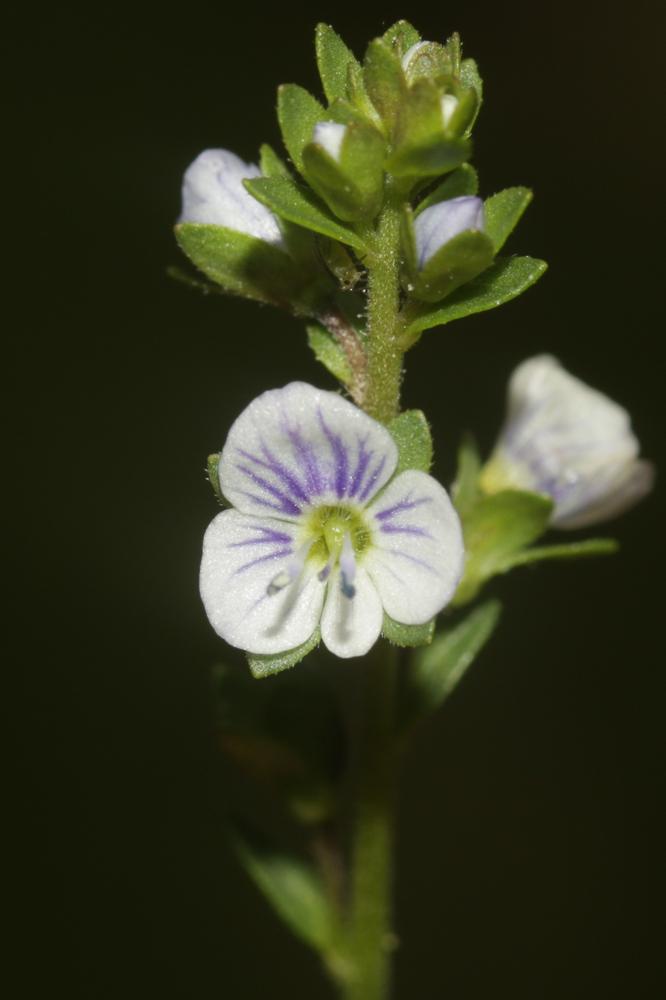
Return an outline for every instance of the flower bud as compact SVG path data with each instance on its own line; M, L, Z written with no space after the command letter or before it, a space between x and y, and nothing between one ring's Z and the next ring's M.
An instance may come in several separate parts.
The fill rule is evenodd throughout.
M312 135L312 140L303 150L303 172L310 185L326 202L333 213L347 222L375 216L381 204L384 180L383 168L386 150L385 140L379 131L371 125L357 121L349 124L342 124L332 121L322 121L315 124Z
M250 195L243 185L245 179L260 177L262 173L256 165L246 163L232 152L222 149L211 149L201 153L185 171L182 189L182 209L179 222L198 223L221 226L256 238L284 249L284 241L275 215L267 208Z
M342 144L347 130L346 126L335 122L328 121L324 122L318 122L315 126L312 139L326 151L332 159L339 163L341 159Z
M514 372L509 383L507 419L490 460L481 473L480 484L488 494L511 488L547 494L555 502L551 522L557 528L577 528L610 519L636 503L652 489L654 473L653 464L638 459L639 443L631 430L629 414L616 403L565 371L555 358L543 354L524 362Z
M417 268L422 269L435 254L455 237L464 232L469 231L483 232L485 227L483 201L475 196L462 196L440 202L427 208L416 217L414 223L414 232Z

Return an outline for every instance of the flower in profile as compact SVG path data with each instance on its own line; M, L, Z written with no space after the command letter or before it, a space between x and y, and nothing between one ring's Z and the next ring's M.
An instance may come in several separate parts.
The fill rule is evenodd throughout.
M541 355L523 362L514 372L509 382L507 419L493 453L480 478L481 487L489 493L511 488L548 494L555 503L551 523L557 528L577 528L610 519L636 503L653 488L654 472L652 464L638 458L639 444L631 429L629 414L622 407L567 372L553 356Z
M426 624L452 597L462 573L464 556L460 521L444 489L424 471L406 470L394 476L398 460L397 448L387 429L338 395L298 382L263 393L244 410L231 428L219 461L219 486L232 507L219 513L206 531L200 581L205 610L216 632L232 645L256 654L274 655L304 644L320 627L323 643L339 657L359 656L367 652L381 634L384 612L400 624Z
M415 217L414 224L414 236L418 269L422 269L433 256L444 246L461 233L469 231L483 232L485 227L483 200L474 196L460 196L431 205Z
M261 177L261 172L256 165L246 163L230 150L212 149L201 153L185 171L182 189L182 209L179 222L200 223L220 226L249 235L284 249L283 237L275 215L267 208L250 195L243 185L245 179Z

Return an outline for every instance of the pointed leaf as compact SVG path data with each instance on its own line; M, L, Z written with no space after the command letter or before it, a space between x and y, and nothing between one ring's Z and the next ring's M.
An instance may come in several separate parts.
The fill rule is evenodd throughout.
M285 146L298 170L302 172L302 152L305 145L311 141L315 125L326 119L326 110L306 89L294 84L286 84L278 88L278 118Z
M360 65L351 51L333 28L321 22L315 29L315 42L317 63L327 101L332 102L337 98L345 98L347 94L347 84L350 65L356 64L360 70Z
M419 33L407 20L399 20L388 29L382 37L382 41L392 49L396 51L401 58L412 46L418 43L422 39Z
M465 163L446 177L444 181L420 202L415 211L415 215L434 204L457 197L477 195L478 189L478 174L472 165Z
M393 127L401 101L405 98L407 87L399 56L380 39L375 39L368 47L364 63L364 80L367 91L374 106L389 130Z
M475 441L470 435L466 435L462 441L458 453L458 461L456 478L451 491L454 504L461 517L465 515L479 496L478 480L481 467L481 460Z
M347 356L338 342L327 329L317 324L311 324L306 327L309 345L318 361L338 380L346 386L352 382L353 374Z
M410 723L438 708L452 692L489 639L498 623L501 611L500 601L491 600L474 609L458 624L437 635L429 647L415 654L410 672L407 676L405 722Z
M463 317L492 309L513 299L525 291L541 277L547 268L547 262L529 257L500 258L478 277L454 293L441 305L414 305L409 309L410 320L406 329L407 334L416 334L424 330L442 325Z
M365 245L362 239L350 228L335 220L324 206L318 203L309 190L285 178L259 178L245 181L245 186L251 194L277 214L298 225L352 246L357 250L365 251Z
M461 67L460 78L463 86L470 88L476 93L477 100L473 116L468 124L467 130L467 134L470 133L477 118L483 101L483 83L475 60L470 58L462 60Z
M471 147L468 140L460 138L446 139L442 138L433 140L420 146L415 146L407 148L395 153L387 164L387 168L394 176L402 178L409 177L433 177L445 173L458 167L470 157Z
M533 198L532 191L524 187L514 187L503 190L484 201L485 231L494 244L496 254L504 244Z
M432 642L435 626L435 619L421 625L407 625L397 622L384 613L382 636L394 645L405 648L426 646Z
M221 490L218 471L220 458L220 453L214 453L208 456L206 471L208 480L219 503L223 506L227 505Z
M268 144L263 144L260 148L260 165L262 176L270 178L281 178L292 179L291 173L287 165Z
M239 859L248 874L272 906L277 914L293 933L315 950L326 952L332 947L335 933L335 918L327 899L322 881L313 867L298 857L261 848L253 844L236 832L231 841Z
M435 253L419 271L412 275L412 293L414 297L427 302L438 302L453 292L456 288L469 282L490 266L494 255L492 242L484 232L467 230L452 238Z
M620 547L616 540L608 538L598 538L569 543L529 548L509 556L500 564L498 572L505 572L518 566L527 565L547 560L565 560L615 554Z
M259 679L279 673L296 665L309 653L317 647L320 641L320 632L318 627L311 637L298 647L273 655L267 655L248 653L247 656L250 669L254 677Z
M391 421L387 427L398 448L398 462L394 476L407 469L415 469L426 472L430 470L433 458L433 447L430 429L426 418L423 412L419 410L410 410L402 413Z

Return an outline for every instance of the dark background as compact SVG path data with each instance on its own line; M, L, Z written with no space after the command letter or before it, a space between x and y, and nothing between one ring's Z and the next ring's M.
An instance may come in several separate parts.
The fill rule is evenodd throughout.
M360 55L366 42L402 15L435 40L457 29L485 76L486 100L476 132L476 160L485 194L517 182L534 186L536 199L510 247L551 261L544 280L516 303L427 335L409 360L404 403L424 408L435 426L438 477L449 483L460 431L472 427L487 450L501 418L505 380L518 360L545 350L629 408L646 455L658 459L661 445L663 295L658 218L663 220L662 57L655 5L637 1L612 15L606 4L508 5L352 5L186 6L179 10L109 7L28 17L7 36L20 138L5 154L19 170L5 193L5 219L17 210L18 226L5 230L19 272L8 289L19 293L8 331L11 442L18 446L7 493L19 493L19 517L6 518L4 534L19 558L7 564L10 620L17 628L6 675L20 685L9 697L19 795L7 814L19 837L9 860L19 887L9 913L19 937L19 978L11 996L130 997L329 997L314 958L288 936L238 870L225 844L225 818L235 787L216 750L209 668L228 654L207 624L196 591L201 535L217 509L202 471L206 453L220 448L231 420L259 392L297 378L330 385L309 355L298 322L242 301L200 297L167 280L164 269L180 259L171 234L183 170L203 147L225 146L252 160L261 141L279 144L273 98L277 83L295 81L318 91L311 35L318 20L331 22ZM518 572L493 588L507 599L503 627L441 716L414 744L404 775L398 870L398 997L423 1000L652 997L659 994L662 840L657 825L664 746L659 491L609 529L623 544L617 558Z

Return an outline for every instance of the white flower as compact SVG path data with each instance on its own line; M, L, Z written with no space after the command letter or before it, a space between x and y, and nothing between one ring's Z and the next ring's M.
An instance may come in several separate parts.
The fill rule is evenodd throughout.
M264 392L245 409L231 428L219 462L220 487L233 508L219 513L206 531L200 579L202 597L208 617L217 633L232 645L256 654L275 654L306 643L320 624L323 643L340 658L363 655L379 638L384 612L402 624L424 624L452 598L463 569L464 553L460 521L444 489L426 473L408 469L392 479L398 459L397 447L387 429L338 395L296 381L281 389Z
M440 248L462 232L473 230L482 232L485 227L483 201L475 196L461 196L437 203L423 210L414 220L414 230L418 268L421 269Z
M246 163L232 152L222 149L211 149L201 153L185 171L182 189L182 209L179 222L200 223L223 226L228 229L243 233L280 247L284 247L283 237L276 218L272 212L250 195L243 185L243 179L261 177L261 172L256 165Z
M492 456L481 477L481 486L489 492L510 488L540 492L549 495L555 503L551 524L560 528L577 528L612 518L641 499L652 487L655 471L650 463L638 459L639 443L631 430L629 414L622 407L565 371L555 358L542 354L523 363L513 373L509 385L507 418Z
M317 122L313 131L312 141L323 147L333 160L340 163L342 145L347 129L345 125L328 121Z
M452 94L446 94L441 98L440 103L444 128L448 128L449 124L459 105L459 99Z

